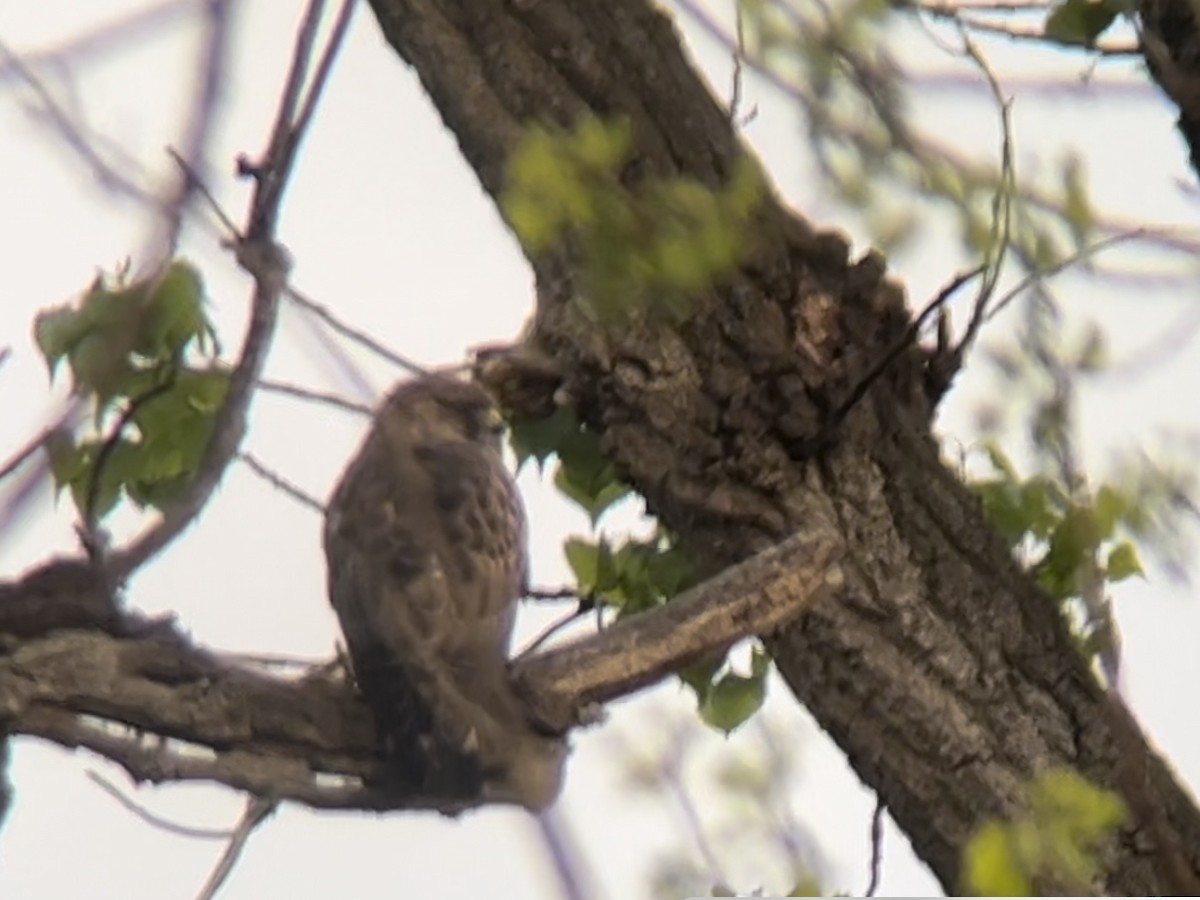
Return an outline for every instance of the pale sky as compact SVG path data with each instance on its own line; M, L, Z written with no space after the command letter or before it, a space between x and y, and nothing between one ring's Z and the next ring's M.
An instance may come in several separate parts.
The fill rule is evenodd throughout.
M284 209L280 238L295 259L294 283L346 320L422 363L458 361L470 346L514 338L532 307L531 276L519 252L408 69L384 43L367 8L362 7L306 144ZM52 391L29 334L37 310L71 299L95 274L148 246L147 213L106 193L38 121L29 92L0 65L0 344L13 350L0 372L0 460L50 419L64 394L61 381ZM223 788L193 785L134 790L116 769L91 756L20 738L10 770L17 800L0 835L0 898L146 898L193 897L224 846L165 833L132 816L86 778L95 768L157 813L188 825L231 826L244 798ZM255 834L221 897L555 897L557 892L532 822L523 812L488 809L452 821L426 814L319 814L288 805ZM133 580L127 600L147 612L173 611L196 641L223 650L328 658L338 634L326 602L317 517L236 464L196 527ZM1047 98L1025 93L1012 81L1019 175L1050 164L1067 145L1086 150L1099 205L1126 218L1191 224L1195 206L1179 185L1195 183L1172 125L1174 113L1154 92L1124 91L1121 101L1090 102L1077 92ZM616 762L627 745L647 750L664 742L662 721L689 719L689 695L669 685L618 706L606 726L577 735L561 811L599 899L644 897L652 859L673 847L692 849L666 802L628 793ZM67 82L41 72L63 103L153 177L170 171L163 147L179 141L177 114L189 96L194 29L186 22L75 68ZM1153 572L1151 581L1126 584L1117 592L1130 697L1141 718L1185 779L1200 780L1200 732L1187 697L1200 672L1192 647L1200 616L1189 592ZM801 768L790 806L817 839L826 891L861 893L866 882L872 802L838 752L775 682L768 715ZM211 155L210 187L238 220L249 189L229 175L237 153L258 153L271 121L301 3L245 2L239 8L234 58ZM1200 355L1189 347L1136 376L1104 379L1084 395L1084 433L1088 464L1100 472L1110 450L1165 426L1193 430ZM360 436L363 423L352 416L274 396L257 398L248 449L315 496L324 497ZM759 110L745 132L790 201L812 219L845 227L849 220L816 185L794 110L772 89L750 77L744 103ZM1118 358L1185 322L1193 298L1105 288L1079 278L1062 294L1073 316L1094 317L1108 329ZM18 53L36 53L144 4L117 1L48 3L0 3L0 41ZM75 550L71 509L45 485L27 517L0 537L0 576L11 577L48 556ZM521 477L531 520L535 583L558 584L568 575L559 548L566 533L587 533L588 523L527 469ZM212 315L228 351L238 347L247 309L247 282L207 229L192 229L183 249L205 272ZM976 94L943 88L918 105L921 123L971 152L996 155L995 112ZM320 389L351 391L298 314L287 313L270 359L268 376ZM928 241L891 261L918 306L964 264L949 224L937 221ZM995 388L981 360L961 379L940 420L948 445L972 440L971 410ZM882 895L937 893L937 884L889 825ZM725 879L743 891L786 889L778 873L742 854L720 854ZM753 726L731 739L704 736L696 773L757 745ZM1050 56L987 46L1003 77L1046 72ZM730 62L713 44L698 39L693 48L722 96L728 90ZM896 48L944 72L958 65L913 31ZM401 374L348 344L346 349L380 391ZM705 815L720 816L721 803L698 777L694 793ZM1137 67L1110 65L1100 71L1138 85ZM614 535L638 523L628 510L604 525ZM140 524L131 514L113 522L118 540ZM530 612L521 631L529 635L546 616ZM1003 320L987 339L1003 341Z

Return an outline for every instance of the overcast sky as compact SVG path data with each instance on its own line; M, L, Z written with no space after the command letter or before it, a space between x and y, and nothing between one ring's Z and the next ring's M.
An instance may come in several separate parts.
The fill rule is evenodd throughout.
M422 363L455 362L472 346L514 338L532 308L531 273L410 71L384 43L365 6L359 13L307 143L285 206L280 237L295 259L294 283L350 322ZM5 458L60 409L63 384L53 387L28 335L37 310L71 299L95 274L150 246L147 211L104 190L33 112L32 94L0 63L0 344L13 350L0 372L0 458ZM557 892L532 820L520 811L486 810L451 821L428 815L319 814L287 806L256 833L222 897L555 897ZM318 518L236 465L197 526L133 580L127 599L144 611L172 611L196 641L225 650L328 658L338 633L326 603ZM136 819L86 778L91 769L124 786L120 772L96 759L21 738L10 766L17 799L0 836L0 897L168 899L194 896L223 848L221 843L178 838ZM1114 94L1066 92L1048 97L1021 90L1019 79L1047 71L1048 55L1013 52L989 48L1014 94L1019 175L1049 166L1067 145L1085 150L1101 206L1126 218L1191 223L1196 209L1180 186L1195 181L1173 129L1173 112L1128 64L1111 64L1100 73L1129 86ZM618 760L666 742L665 722L690 721L690 698L672 685L619 705L606 726L578 736L560 811L599 898L643 897L656 856L689 845L669 802L628 792ZM180 115L190 94L196 28L183 17L175 24L66 71L41 71L62 102L127 158L126 173L151 187L171 170L162 148L179 141ZM1118 591L1130 697L1158 742L1190 784L1200 777L1200 733L1189 698L1200 671L1193 648L1200 614L1188 591L1158 576ZM866 883L871 796L776 682L768 711L775 733L801 768L789 804L818 841L825 890L860 893ZM301 3L249 2L239 6L233 64L210 157L210 185L227 209L240 219L249 189L230 175L237 153L258 153L270 125ZM1136 375L1098 382L1084 397L1088 465L1101 470L1110 451L1165 424L1194 430L1200 355L1188 347ZM275 396L260 396L255 403L249 450L316 496L324 497L361 435L361 419ZM804 151L799 119L784 98L750 77L743 106L758 110L745 132L790 201L812 219L844 226L849 220L822 191ZM1080 281L1062 294L1074 316L1099 320L1112 335L1115 355L1135 351L1185 321L1194 296L1148 296ZM113 1L85 4L48 1L0 4L0 41L20 54L42 51L144 4ZM24 520L0 536L0 576L10 577L51 555L75 550L71 509L44 485ZM530 512L535 582L557 584L567 577L559 548L566 533L587 533L587 520L544 487L531 467L520 477ZM205 272L212 316L227 348L237 347L248 307L247 281L204 228L189 230L183 249ZM996 156L996 116L981 94L943 87L917 106L923 124L972 152ZM299 315L287 312L269 362L269 377L350 394L354 389ZM192 785L137 791L138 802L181 823L219 827L235 823L244 800L225 789ZM932 238L891 261L919 305L964 264L950 223L934 222ZM974 438L971 412L997 388L980 363L970 369L944 410L940 426L950 448ZM889 825L882 894L921 894L937 885ZM747 854L721 858L722 876L739 889L784 890L780 874ZM730 739L699 737L696 773L760 746L760 731L752 727ZM722 97L729 88L730 61L716 46L698 38L692 49ZM958 66L915 31L895 49L947 73ZM356 347L344 348L377 391L400 375ZM719 816L723 805L697 776L694 793L705 815ZM641 524L631 508L605 525L613 533ZM136 516L119 515L113 527L118 539L139 525ZM536 631L539 614L530 612L521 633ZM987 340L1003 342L1003 321Z

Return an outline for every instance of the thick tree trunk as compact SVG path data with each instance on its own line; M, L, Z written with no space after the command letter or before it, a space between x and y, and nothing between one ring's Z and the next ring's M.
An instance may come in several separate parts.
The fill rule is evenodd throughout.
M1087 669L1053 606L1018 568L971 493L940 460L923 385L925 360L916 348L899 359L857 405L830 441L821 440L826 416L909 324L902 297L875 256L851 263L844 240L791 216L771 201L760 215L756 256L681 328L643 327L599 333L575 312L575 262L567 256L535 259L540 303L533 341L564 374L562 386L627 479L689 548L726 563L741 560L792 533L814 514L837 521L846 545L845 585L767 642L785 679L886 805L949 892L957 888L961 850L980 820L1017 812L1023 783L1034 773L1061 764L1124 794L1135 815L1112 849L1111 876L1093 890L1125 895L1192 892L1200 862L1200 813L1116 702L1107 696ZM687 175L716 186L728 176L739 147L727 117L688 64L669 20L644 0L371 0L387 39L415 69L489 194L500 194L506 160L526 123L537 121L569 126L581 113L627 117L635 128L636 152L626 177Z

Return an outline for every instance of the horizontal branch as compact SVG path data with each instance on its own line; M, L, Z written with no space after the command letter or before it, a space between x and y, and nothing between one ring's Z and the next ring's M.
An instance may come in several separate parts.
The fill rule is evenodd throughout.
M138 782L211 781L262 797L333 809L435 809L451 815L479 803L478 798L427 796L414 791L377 787L385 773L369 713L345 679L320 666L292 679L239 666L189 642L171 623L97 612L80 598L101 592L86 583L90 566L59 560L12 584L0 584L0 730L42 738L67 747L84 747L120 765ZM513 673L536 716L561 732L578 722L585 707L627 694L664 677L685 664L753 634L769 633L802 611L825 588L840 583L838 538L828 527L810 529L721 574L661 608L621 622L596 635L516 662ZM58 607L73 611L59 616L48 611Z
M564 731L576 723L581 710L590 705L610 701L661 680L686 665L723 650L744 637L771 633L810 606L825 590L839 586L844 578L838 564L840 541L829 527L815 527L797 534L680 595L660 609L620 621L597 634L521 661L514 669L515 680L537 716L554 731Z

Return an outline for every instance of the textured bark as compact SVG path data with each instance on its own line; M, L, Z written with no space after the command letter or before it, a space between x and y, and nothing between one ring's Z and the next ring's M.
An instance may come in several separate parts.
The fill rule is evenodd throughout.
M1200 175L1200 31L1197 27L1197 6L1190 0L1143 0L1139 9L1142 28L1142 48L1150 72L1179 111L1178 129L1189 150L1189 157L1193 170Z
M150 620L119 612L94 565L70 560L50 562L12 583L0 583L0 755L8 734L36 736L65 746L87 748L122 766L136 782L214 781L272 801L290 800L318 808L385 810L433 809L452 815L485 801L469 788L457 790L392 771L395 761L384 757L368 711L334 666L287 679L196 647L167 619ZM793 618L840 578L840 543L831 523L819 523L679 596L675 602L577 642L518 660L511 675L535 717L550 731L565 731L590 713L590 706L656 682L690 661ZM486 802L520 802L521 796L492 791ZM8 797L0 782L0 814Z
M1200 813L1121 708L1095 683L1052 605L1013 562L1003 541L989 528L978 501L939 459L923 384L925 361L916 349L902 357L867 394L828 443L822 424L867 367L897 339L909 321L899 289L887 282L878 257L849 262L845 243L769 203L759 217L755 259L701 302L698 314L677 330L648 324L599 332L576 312L576 261L567 252L534 260L540 303L531 347L562 373L558 396L570 399L652 510L699 555L728 563L745 558L820 516L837 521L846 546L845 585L767 641L786 681L885 804L948 890L955 890L963 844L983 818L1017 813L1022 785L1034 773L1056 765L1073 766L1091 780L1124 793L1135 818L1110 849L1111 875L1092 890L1121 894L1190 893L1200 859ZM727 117L687 63L670 21L644 0L512 0L371 0L385 35L420 78L489 194L501 193L505 161L525 124L535 120L569 127L581 112L628 117L637 146L625 183L651 176L687 175L716 186L728 176L738 148ZM531 390L514 384L514 403L530 402Z

